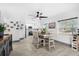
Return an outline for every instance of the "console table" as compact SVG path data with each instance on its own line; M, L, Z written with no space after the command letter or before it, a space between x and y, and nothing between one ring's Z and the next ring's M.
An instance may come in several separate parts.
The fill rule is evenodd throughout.
M4 34L3 40L0 41L0 56L9 56L9 55L12 50L12 35L10 34ZM0 37L0 39L1 39L1 38Z

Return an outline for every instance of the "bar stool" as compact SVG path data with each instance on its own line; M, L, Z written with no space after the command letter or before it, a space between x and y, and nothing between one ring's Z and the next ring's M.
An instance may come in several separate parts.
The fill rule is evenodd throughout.
M54 37L52 34L49 34L47 38L45 38L45 44L47 47L49 51L52 47L55 48Z

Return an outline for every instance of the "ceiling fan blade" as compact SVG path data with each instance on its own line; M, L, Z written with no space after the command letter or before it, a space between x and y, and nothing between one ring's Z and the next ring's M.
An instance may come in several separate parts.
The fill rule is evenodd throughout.
M49 18L46 16L41 16L38 18Z
M34 17L34 15L27 15L30 16Z

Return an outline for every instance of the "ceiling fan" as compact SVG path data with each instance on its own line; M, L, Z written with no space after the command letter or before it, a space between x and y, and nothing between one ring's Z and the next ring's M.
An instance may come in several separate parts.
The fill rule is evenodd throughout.
M29 16L33 16L35 18L39 18L41 20L43 18L48 18L48 17L43 15L43 13L42 13L38 11L37 11L35 16L31 15Z

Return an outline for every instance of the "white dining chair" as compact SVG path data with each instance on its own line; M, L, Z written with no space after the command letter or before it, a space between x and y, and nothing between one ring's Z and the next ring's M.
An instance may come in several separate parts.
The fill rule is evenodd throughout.
M45 40L41 38L39 38L39 34L38 31L34 31L33 34L33 43L36 47L37 48L41 47L39 46L41 45L45 46Z
M54 39L55 39L54 34L50 33L45 40L45 44L49 51L51 48L55 48L55 44Z

